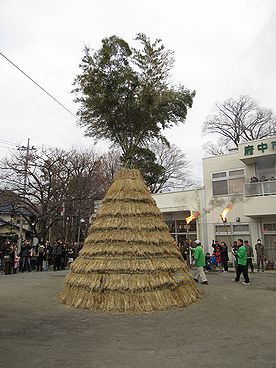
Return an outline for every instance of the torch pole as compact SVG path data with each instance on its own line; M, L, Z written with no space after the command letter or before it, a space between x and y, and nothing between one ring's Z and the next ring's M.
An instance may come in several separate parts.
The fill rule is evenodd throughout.
M232 247L231 238L230 238L228 230L226 225L227 221L228 220L224 220L222 219L226 234L227 238L229 242L229 246ZM230 224L229 225L230 227Z
M226 234L229 244L229 246L231 250L231 254L234 256L232 248L233 248L232 245L232 241L231 239L226 225L227 221L225 218L225 221L222 217L221 219L223 222ZM229 225L231 226L230 223ZM234 265L234 260L233 263Z
M191 268L192 262L192 258L191 247L191 243L189 237L189 224L186 225L187 234L187 238L189 245L188 249L189 255L189 262Z

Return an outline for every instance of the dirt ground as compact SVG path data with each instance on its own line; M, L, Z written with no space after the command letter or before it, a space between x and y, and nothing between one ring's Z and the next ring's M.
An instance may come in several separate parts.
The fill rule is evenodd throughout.
M252 283L248 286L231 282L234 273L207 273L209 285L199 285L202 299L187 308L142 315L99 313L66 307L58 302L57 295L63 285L64 277L68 271L54 272L37 272L6 276L0 274L0 368L20 367L37 368L55 367L64 368L168 368L203 367L276 368L276 271L250 274Z

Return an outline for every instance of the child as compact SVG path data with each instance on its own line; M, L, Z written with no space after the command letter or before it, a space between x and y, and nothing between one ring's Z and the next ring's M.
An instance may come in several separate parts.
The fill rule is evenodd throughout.
M216 260L216 256L213 254L210 258L210 263L213 271L216 271L216 267L217 265Z
M13 274L17 274L17 270L19 266L20 258L16 253L14 257L13 273Z
M220 273L221 272L222 272L221 257L220 250L218 246L215 253L216 259L216 264L218 265Z
M73 249L70 247L68 250L68 264L70 269L70 266L74 259L73 257L74 253Z
M210 260L211 257L209 252L207 252L205 256L205 264L204 268L206 271L210 271L212 270L212 266Z

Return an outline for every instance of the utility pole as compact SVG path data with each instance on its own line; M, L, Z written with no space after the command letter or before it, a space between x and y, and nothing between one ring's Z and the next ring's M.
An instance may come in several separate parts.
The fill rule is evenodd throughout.
M22 151L26 151L24 167L24 171L23 188L23 198L25 198L26 194L27 181L28 171L29 153L31 150L35 150L35 148L34 146L30 147L30 138L28 138L27 146L22 146L18 147L18 150ZM20 226L19 237L18 250L20 253L22 244L23 236L23 216L21 212L20 221Z

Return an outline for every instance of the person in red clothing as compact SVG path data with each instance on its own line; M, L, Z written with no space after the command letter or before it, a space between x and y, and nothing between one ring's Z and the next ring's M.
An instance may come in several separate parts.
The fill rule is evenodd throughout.
M220 246L217 246L216 249L215 253L216 259L216 263L219 268L220 273L222 271L221 258Z

